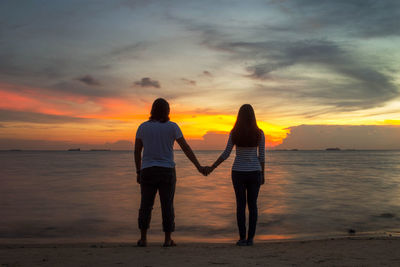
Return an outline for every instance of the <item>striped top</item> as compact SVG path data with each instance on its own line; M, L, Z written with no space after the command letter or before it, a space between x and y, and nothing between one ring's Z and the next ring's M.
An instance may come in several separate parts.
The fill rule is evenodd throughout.
M265 137L263 132L261 129L261 138L258 147L240 147L236 146L236 156L231 170L238 171L261 171L261 166L260 162L265 162ZM233 148L232 137L230 133L227 145L224 151L221 156L225 161L229 157ZM258 154L256 153L258 149Z

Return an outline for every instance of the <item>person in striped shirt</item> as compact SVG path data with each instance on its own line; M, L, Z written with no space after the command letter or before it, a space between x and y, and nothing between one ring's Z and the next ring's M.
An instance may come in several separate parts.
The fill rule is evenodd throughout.
M224 151L211 167L206 169L204 174L208 174L229 157L234 146L236 146L236 156L232 168L232 180L236 198L237 210L237 221L240 237L236 244L239 246L249 246L253 245L253 240L255 235L258 213L257 204L257 200L260 187L265 181L264 169L265 161L265 137L263 131L258 127L254 111L250 104L245 104L240 107L235 124L229 135L227 145ZM247 197L247 203L249 211L249 228L246 240L246 195Z

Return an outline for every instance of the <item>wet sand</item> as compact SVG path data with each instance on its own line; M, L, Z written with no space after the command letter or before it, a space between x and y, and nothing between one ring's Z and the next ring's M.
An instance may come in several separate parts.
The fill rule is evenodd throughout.
M202 243L180 243L177 247L169 248L163 248L159 243L150 243L148 247L140 248L129 243L65 244L29 245L0 245L0 266L154 266L271 266L400 266L400 238L386 237L384 238L351 238L305 241L269 242L256 243L253 247L238 247L232 244Z

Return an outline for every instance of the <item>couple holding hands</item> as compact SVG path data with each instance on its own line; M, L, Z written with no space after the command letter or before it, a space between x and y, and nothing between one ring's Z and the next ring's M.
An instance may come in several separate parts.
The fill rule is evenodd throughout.
M260 187L264 183L265 139L263 131L258 128L254 111L251 105L245 104L240 107L235 125L230 133L226 148L212 166L201 166L192 150L184 138L179 126L169 120L170 107L166 99L158 98L153 102L150 119L139 126L136 135L134 153L137 176L137 181L140 185L141 191L141 200L138 219L138 224L141 231L141 238L137 241L137 246L147 246L147 231L150 225L151 213L157 191L159 192L162 212L162 223L165 236L164 246L177 246L170 236L175 229L173 200L174 199L176 180L175 165L173 157L173 147L175 140L189 159L203 175L208 175L224 161L229 157L234 146L236 146L236 156L232 168L232 181L236 198L236 213L239 232L239 239L235 244L239 246L252 246L255 233L258 214L257 205L257 200ZM246 237L246 202L249 210L249 219L248 232Z

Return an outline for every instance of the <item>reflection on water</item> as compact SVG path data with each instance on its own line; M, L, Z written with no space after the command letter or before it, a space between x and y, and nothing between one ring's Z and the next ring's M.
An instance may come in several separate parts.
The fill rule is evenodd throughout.
M118 241L131 242L138 237L137 220L140 192L136 181L132 152L0 152L0 242L37 242ZM259 208L258 239L285 239L336 236L346 235L348 229L355 229L357 233L371 233L398 232L400 219L400 151L274 151L267 153L267 164L266 183L261 189L258 202ZM179 151L175 153L177 165L177 185L175 201L176 219L176 239L183 241L231 241L237 238L234 195L230 175L233 155L208 177L200 176L186 157ZM149 234L152 240L161 240L161 218L159 201L157 196ZM220 155L219 151L198 151L197 156L202 164L211 164Z

